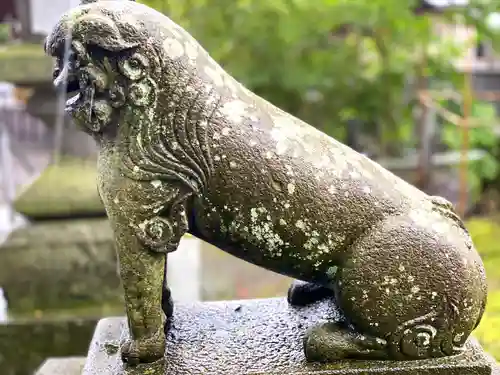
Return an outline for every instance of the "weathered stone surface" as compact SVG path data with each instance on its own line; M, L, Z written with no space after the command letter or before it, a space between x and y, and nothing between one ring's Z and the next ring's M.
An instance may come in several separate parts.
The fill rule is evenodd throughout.
M56 318L58 319L42 320L37 319L18 321L0 325L0 375L32 375L37 368L49 357L73 356L80 356L86 354L98 318L70 318L66 319ZM56 375L46 372L45 374ZM64 375L73 375L71 374L60 374Z
M86 359L85 357L64 357L60 358L50 358L45 361L40 367L34 375L81 375L82 370Z
M226 73L185 30L157 11L132 1L91 1L64 14L46 40L45 51L56 58L54 85L74 95L66 104L66 110L83 130L93 136L99 144L97 185L115 234L131 337L121 345L121 358L130 364L153 362L165 353L164 321L161 306L172 306L162 302L166 253L175 251L186 231L229 253L264 268L308 282L305 287L294 286L289 293L290 303L303 302L304 290L316 296L335 295L343 315L352 325L341 324L332 317L307 332L305 355L309 361L336 361L344 359L420 359L457 355L481 320L486 304L487 286L484 268L465 227L449 201L423 193L369 159L255 95Z
M6 293L10 309L17 311L31 311L39 309L51 309L70 308L83 305L104 303L109 304L122 303L122 292L117 270L115 250L110 227L107 219L87 219L62 221L42 222L14 231L0 248L0 285Z
M83 375L153 375L174 374L178 375L205 374L217 375L234 374L252 374L281 375L290 374L369 375L373 374L420 375L490 375L493 365L473 338L468 341L465 353L453 357L412 361L340 361L326 365L306 363L302 345L302 338L307 328L319 321L335 321L340 316L330 303L322 302L302 308L291 307L284 298L272 299L184 304L177 306L171 329L167 335L167 345L165 361L129 368L120 361L119 343L127 334L127 326L123 317L107 318L100 321L90 347Z

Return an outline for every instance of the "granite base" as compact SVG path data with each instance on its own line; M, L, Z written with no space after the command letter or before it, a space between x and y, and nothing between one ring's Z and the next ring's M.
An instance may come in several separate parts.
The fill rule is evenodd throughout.
M99 323L92 341L82 375L164 375L168 374L183 375L201 374L222 375L307 375L319 374L329 375L497 375L494 362L482 349L475 339L470 338L465 353L452 357L413 361L339 361L328 365L306 363L302 345L302 336L307 328L321 321L338 318L338 312L325 302L299 308L290 306L284 298L181 304L176 305L175 316L167 336L167 346L165 359L152 364L133 367L123 364L120 359L119 348L120 341L128 336L126 320L121 317L103 319Z

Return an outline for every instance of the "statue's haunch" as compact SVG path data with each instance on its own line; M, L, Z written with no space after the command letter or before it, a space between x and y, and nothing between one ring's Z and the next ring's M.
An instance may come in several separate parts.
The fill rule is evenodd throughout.
M484 313L486 297L486 283L483 265L460 218L446 200L424 194L365 157L255 95L229 76L186 31L158 12L132 1L104 1L82 5L64 15L46 40L46 52L57 58L55 86L67 80L67 91L74 95L67 103L67 109L77 124L100 143L98 188L115 234L131 337L122 347L122 358L129 363L150 362L164 355L165 343L162 301L165 254L175 250L186 231L250 263L305 281L291 286L288 300L293 304L311 303L320 298L333 298L345 316L345 323L320 323L306 333L303 344L309 361L329 361L345 358L413 359L446 356L459 352ZM65 39L71 38L71 55L63 67ZM170 316L173 307L167 290L163 303Z

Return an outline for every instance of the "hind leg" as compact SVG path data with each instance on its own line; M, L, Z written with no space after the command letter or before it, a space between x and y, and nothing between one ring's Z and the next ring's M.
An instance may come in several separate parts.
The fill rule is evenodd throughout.
M466 236L446 221L422 211L414 210L411 215L391 217L373 227L353 244L349 250L349 254L331 282L335 285L336 301L349 325L327 323L312 327L307 333L304 341L307 359L313 361L329 361L346 358L368 358L403 360L412 360L446 356L459 353L481 314L485 294L483 273L478 256L468 248Z
M377 358L382 355L386 344L384 340L365 336L358 333L346 323L344 321L333 323L325 323L310 328L305 334L303 342L306 358L310 361L329 362L343 358L368 358L372 357ZM305 306L319 301L325 299L330 299L334 300L335 296L334 290L317 284L295 280L289 288L287 298L289 303L294 306Z

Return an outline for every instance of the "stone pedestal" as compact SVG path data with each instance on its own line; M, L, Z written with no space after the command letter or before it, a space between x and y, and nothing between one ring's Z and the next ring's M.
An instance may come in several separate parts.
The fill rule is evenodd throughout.
M66 358L51 358L47 359L37 371L34 375L80 375L85 362L85 357L68 357Z
M113 237L108 221L104 219L56 221L40 223L13 231L0 248L0 286L4 288L11 312L28 312L38 310L49 310L68 309L103 304L122 305L122 291L117 271Z
M57 356L78 356L85 355L96 323L99 318L78 318L74 317L67 319L60 317L49 319L36 319L16 320L6 324L0 324L0 375L31 375L47 358ZM46 371L39 373L45 375L81 375L81 366L78 374ZM54 367L53 363L49 365Z
M329 365L310 364L305 361L302 345L302 338L307 327L326 319L335 319L337 312L324 302L303 308L290 307L284 298L258 300L177 304L173 325L167 336L166 358L153 364L128 367L121 362L119 352L119 342L128 335L125 319L120 317L103 319L99 323L92 341L82 375L160 375L169 374L182 375L201 374L222 375L226 374L257 375L313 374L332 375L385 375L499 375L492 360L473 338L468 341L466 352L454 357L415 361L340 361Z
M68 117L62 111L64 110L60 106L60 100L59 95L55 90L50 78L46 82L37 84L33 86L33 95L29 98L26 109L29 114L42 120L48 128L54 132L56 124L60 116L63 116L64 126L61 142L60 151L62 155L69 155L84 158L96 158L97 148L94 140L90 136L76 128Z

